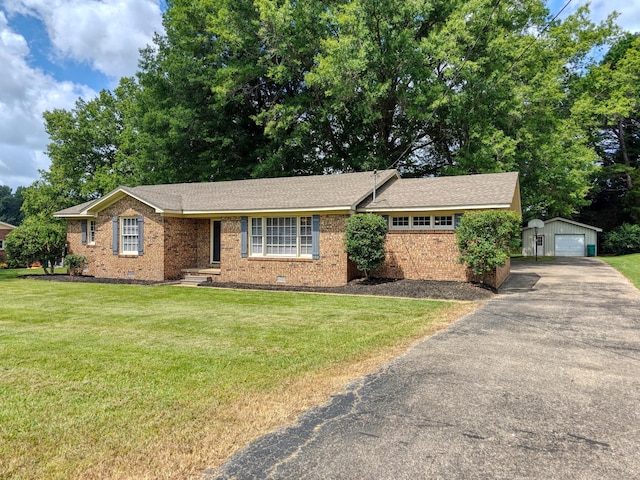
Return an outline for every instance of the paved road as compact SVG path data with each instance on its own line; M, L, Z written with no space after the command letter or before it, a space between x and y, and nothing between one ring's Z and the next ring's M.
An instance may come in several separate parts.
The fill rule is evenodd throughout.
M264 436L239 453L209 478L232 479L462 479L489 478L582 479L640 479L640 293L618 273L597 259L564 259L552 263L514 264L512 276L496 298L434 337L429 338L379 372L353 384L326 405L303 414L295 426Z

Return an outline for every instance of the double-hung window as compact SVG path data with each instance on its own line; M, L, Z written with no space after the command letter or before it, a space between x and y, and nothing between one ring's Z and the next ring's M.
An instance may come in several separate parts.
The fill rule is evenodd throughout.
M87 223L87 240L88 244L92 245L95 244L96 228L96 224L95 220L89 220Z
M275 217L251 218L251 256L290 257L312 257L312 216L304 217Z
M121 220L121 242L120 242L122 254L138 254L139 240L138 221L136 217L123 217Z

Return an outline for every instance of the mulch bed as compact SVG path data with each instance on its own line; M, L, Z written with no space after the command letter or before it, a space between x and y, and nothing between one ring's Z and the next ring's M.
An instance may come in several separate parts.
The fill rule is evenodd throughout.
M207 287L246 289L327 293L353 295L364 295L415 298L422 298L469 301L481 301L489 299L495 295L495 291L489 287L475 283L443 281L378 279L356 279L341 287L314 287L275 285L258 285L216 282L208 282L200 285ZM158 282L137 280L96 278L91 276L47 275L35 275L22 277L48 281L84 282L118 284L156 285L167 284L167 282Z

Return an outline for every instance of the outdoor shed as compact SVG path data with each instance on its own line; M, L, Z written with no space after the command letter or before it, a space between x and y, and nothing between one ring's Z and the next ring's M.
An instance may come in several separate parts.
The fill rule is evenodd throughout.
M559 217L544 221L544 227L536 229L529 227L523 229L522 234L523 256L536 256L536 247L538 256L571 256L576 257L597 255L597 233L603 229Z

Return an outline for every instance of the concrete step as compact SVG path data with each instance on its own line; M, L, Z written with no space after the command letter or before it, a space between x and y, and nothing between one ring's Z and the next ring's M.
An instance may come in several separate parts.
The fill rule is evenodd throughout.
M183 277L180 283L183 285L198 285L202 284L206 282L211 282L212 280L211 276L205 275L188 274Z

